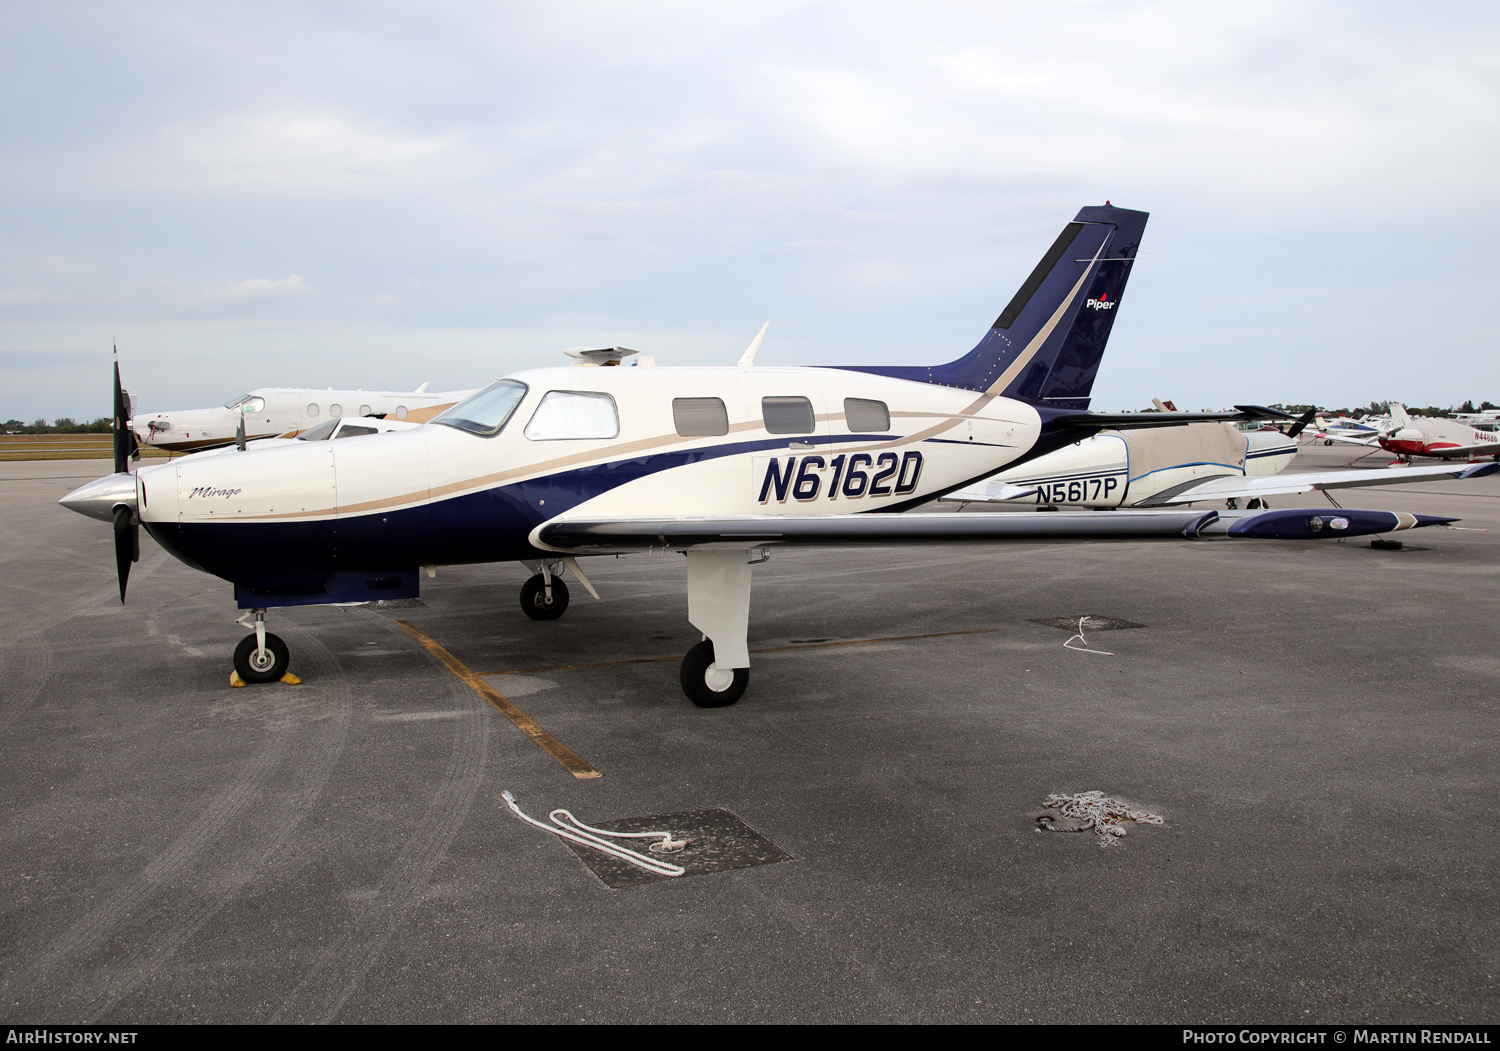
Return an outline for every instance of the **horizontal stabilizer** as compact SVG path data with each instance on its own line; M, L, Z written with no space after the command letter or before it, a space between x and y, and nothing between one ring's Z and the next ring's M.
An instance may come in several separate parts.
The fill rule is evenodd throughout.
M1461 480L1486 476L1500 471L1500 463L1491 462L1480 464L1446 465L1411 467L1394 470L1387 468L1295 474L1281 474L1265 477L1223 476L1210 479L1140 502L1142 507L1181 505L1199 501L1238 498L1260 498L1333 489L1399 484L1442 478Z
M1078 413L1061 416L1053 421L1056 426L1115 430L1170 426L1207 422L1250 422L1258 420L1297 420L1297 416L1267 407L1250 405L1235 405L1236 412L1200 412Z

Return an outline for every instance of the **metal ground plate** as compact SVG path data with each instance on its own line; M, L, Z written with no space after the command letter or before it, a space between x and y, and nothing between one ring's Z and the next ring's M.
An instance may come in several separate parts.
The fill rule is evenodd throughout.
M1045 618L1035 618L1030 622L1073 632L1080 631L1080 618L1083 622L1082 631L1093 632L1144 628L1148 626L1117 618L1077 615L1069 617Z
M795 860L794 856L782 849L725 808L707 808L670 814L628 818L605 822L588 822L595 828L617 832L671 831L676 838L689 840L688 846L676 853L650 854L686 869L683 877L657 875L599 851L563 840L596 877L611 889L621 889L674 879ZM645 852L644 841L622 840L622 845Z

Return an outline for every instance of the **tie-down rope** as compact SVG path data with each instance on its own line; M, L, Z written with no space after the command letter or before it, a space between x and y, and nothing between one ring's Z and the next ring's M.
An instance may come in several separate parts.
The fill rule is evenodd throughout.
M629 833L608 831L587 826L565 809L554 809L549 816L554 825L548 825L529 816L520 809L512 793L507 790L501 796L512 812L522 820L536 827L570 841L603 852L658 875L674 877L686 874L684 868L661 861L599 838L603 836L636 839L656 838L662 841L649 847L653 852L678 852L688 845L689 840L675 840L670 832L657 831Z
M1072 795L1052 794L1046 798L1045 806L1059 811L1065 817L1081 820L1085 823L1077 829L1058 829L1050 816L1039 817L1036 831L1069 832L1084 832L1092 828L1101 839L1101 846L1118 846L1117 837L1126 836L1126 830L1119 824L1123 819L1139 823L1160 825L1164 823L1163 817L1148 811L1136 809L1125 803L1105 795L1102 791L1095 790Z
M1116 655L1111 652L1088 648L1088 644L1083 634L1083 625L1089 616L1081 616L1079 620L1077 633L1066 640L1063 646L1076 652L1081 652L1099 655ZM1079 640L1083 646L1072 646L1073 639Z

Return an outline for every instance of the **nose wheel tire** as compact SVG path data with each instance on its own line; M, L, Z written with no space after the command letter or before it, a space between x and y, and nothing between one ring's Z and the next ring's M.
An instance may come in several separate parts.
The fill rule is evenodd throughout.
M562 616L569 604L569 593L566 585L559 576L552 575L551 598L547 597L545 581L542 575L538 574L530 578L522 587L520 597L521 608L531 619L540 621L554 620Z
M265 638L265 649L263 653L258 652L256 634L250 633L237 645L233 659L233 665L241 680L247 683L262 683L278 681L286 674L289 662L289 652L285 643L276 634L266 633Z
M705 640L692 647L682 661L680 668L680 682L686 697L699 707L710 708L729 706L739 700L748 686L749 668L721 669L714 667L714 649L711 641Z

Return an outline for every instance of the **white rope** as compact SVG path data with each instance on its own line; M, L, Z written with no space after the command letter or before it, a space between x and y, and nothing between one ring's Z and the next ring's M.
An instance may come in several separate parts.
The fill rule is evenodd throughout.
M1116 655L1111 652L1088 648L1088 644L1083 634L1083 624L1088 619L1087 615L1079 618L1079 624L1077 633L1069 638L1062 646L1074 651L1099 655ZM1072 646L1073 639L1079 640L1083 646Z
M1136 809L1116 799L1105 796L1103 792L1095 790L1072 795L1054 794L1047 796L1045 806L1057 810L1065 817L1081 820L1085 823L1077 829L1058 829L1049 816L1039 817L1036 831L1083 832L1093 828L1100 838L1103 846L1117 846L1117 838L1125 836L1127 831L1119 824L1125 820L1146 824L1163 825L1164 818L1148 811Z
M565 809L554 809L549 816L554 825L548 825L529 816L520 809L512 793L504 790L502 797L512 812L522 820L540 829L581 845L592 848L621 859L655 874L674 877L684 875L686 869L646 856L598 837L603 836L637 839L652 838L662 841L649 847L654 852L677 852L687 846L688 840L675 840L671 833L659 831L630 833L608 831L585 825Z

